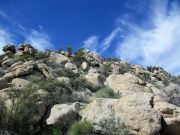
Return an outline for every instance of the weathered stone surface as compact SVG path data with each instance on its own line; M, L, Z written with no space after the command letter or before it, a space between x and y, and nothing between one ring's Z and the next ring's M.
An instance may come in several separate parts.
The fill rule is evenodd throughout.
M12 80L12 84L16 87L22 87L22 88L28 85L29 83L30 85L30 82L26 80L20 78L16 78Z
M51 105L52 101L52 100L49 93L46 91L41 89L39 90L35 93L32 95L35 95L37 97L37 101L38 101L36 104L37 115L36 113L35 117L35 121L38 122L43 118L46 112L48 107Z
M8 67L12 65L13 63L14 65L14 59L13 58L9 58L9 59L3 61L1 65L4 67Z
M117 93L124 95L133 94L135 92L147 92L151 93L152 91L149 87L145 86L144 87L145 83L142 80L137 77L136 76L129 73L125 73L124 75L120 74L113 74L109 76L106 80L107 85L111 88Z
M82 69L85 70L88 68L88 63L87 62L83 62L81 65Z
M135 134L142 135L151 135L156 134L160 131L161 127L161 117L156 110L153 109L151 104L153 96L153 94L149 93L136 93L126 96L125 96L119 99L96 99L88 105L85 109L81 111L82 118L85 119L89 120L94 123L97 124L102 120L114 116L121 119L129 130Z
M28 54L32 55L36 53L36 51L32 45L28 44L20 44L18 47L18 51L23 53L24 54ZM15 54L18 55L22 55L20 54Z
M5 52L9 51L13 53L15 53L16 52L15 45L7 44L9 45L5 45L3 48L4 53Z
M39 62L36 63L36 68L47 78L54 78L54 77L51 70L46 64Z
M72 122L78 118L78 114L77 110L79 109L80 105L79 103L74 103L72 104L57 104L52 107L51 110L49 118L46 121L47 125L60 125L61 127L71 123Z
M2 78L8 81L9 81L16 77L19 77L30 74L33 70L35 65L35 62L33 61L28 61L26 62L22 63L24 64L14 66L12 67L9 73L5 74Z
M92 70L94 69L91 69L90 72L89 71L87 75L85 75L86 80L91 83L96 87L100 87L104 86L103 80L103 76L102 78L101 74L97 73L93 73Z
M162 124L163 128L162 129L162 133L166 135L179 135L180 131L180 107L178 107L172 104L166 103L168 102L164 102L160 101L162 102L155 102L154 106L155 110L156 110L162 115L163 121L162 119Z
M65 68L71 70L77 70L77 66L74 64L70 62L68 62L65 64Z
M61 54L53 52L52 51L50 55L50 59L53 63L54 62L58 64L61 64L62 62L70 60L69 59L69 58Z

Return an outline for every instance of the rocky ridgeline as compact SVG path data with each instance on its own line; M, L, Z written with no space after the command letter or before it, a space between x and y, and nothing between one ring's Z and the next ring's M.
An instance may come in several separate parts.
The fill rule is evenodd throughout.
M7 45L3 47L4 54L0 56L0 98L2 103L0 105L0 132L4 132L19 134L40 134L49 127L56 126L64 134L69 134L68 130L71 124L75 121L82 121L86 120L92 124L93 129L90 134L109 134L116 135L120 134L143 135L180 135L180 84L179 78L168 73L160 67L149 67L146 69L140 66L131 64L121 60L113 59L105 59L93 52L87 51L80 49L73 55L71 50L54 52L52 51L40 52L35 49L29 44L21 44L17 49L12 45ZM103 128L102 123L104 120L107 125ZM110 123L113 118L115 123ZM122 123L117 123L118 119ZM9 114L10 118L5 115ZM115 124L123 124L121 126ZM112 126L112 128L107 127ZM104 131L109 129L109 131Z

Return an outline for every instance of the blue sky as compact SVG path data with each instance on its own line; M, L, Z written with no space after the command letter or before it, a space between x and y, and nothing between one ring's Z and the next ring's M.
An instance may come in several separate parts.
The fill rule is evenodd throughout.
M173 74L180 74L180 44L179 46L180 40L180 0L0 0L0 47L8 43L13 43L17 45L20 43L30 43L35 47L41 50L48 49L66 48L67 46L71 46L75 49L82 47L95 51L104 56L117 57L132 63L139 64L144 66L153 65L161 66Z

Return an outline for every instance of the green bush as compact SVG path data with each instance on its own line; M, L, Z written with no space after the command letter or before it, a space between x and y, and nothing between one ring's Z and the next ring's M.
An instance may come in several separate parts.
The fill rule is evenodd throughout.
M120 98L120 95L116 94L111 88L106 87L104 88L103 88L99 90L96 92L96 96L102 98L116 98L114 99L119 98Z
M0 68L0 77L1 77L6 74L5 73L3 70L3 69Z
M21 135L25 135L23 134L30 135L37 131L36 127L37 128L34 124L35 120L34 117L36 113L36 104L37 98L34 96L30 96L34 91L31 86L29 86L22 91L18 90L14 90L12 89L8 94L12 102L12 106L11 109L7 109L5 105L5 102L3 101L0 102L0 119L1 123L0 125L0 129L4 131L10 131L16 134Z
M112 61L108 62L102 65L100 72L101 70L101 74L106 75L104 76L109 76L109 75L111 68L112 62L110 62Z
M149 81L150 79L150 74L145 72L143 73L136 74L138 75L136 76L145 81Z
M93 125L88 121L84 121L86 120L78 122L77 121L72 124L69 129L69 135L92 135L93 133Z
M121 119L116 119L116 118L112 116L111 118L107 119L101 121L100 124L101 130L100 135L129 135L129 131L125 128L123 124L120 120Z
M34 59L32 55L26 54L23 55L14 57L16 58L15 59L16 62L21 61L26 62L24 61L29 61Z
M52 126L54 127L48 127L44 130L42 131L41 135L63 135L61 129L58 127Z
M81 48L76 52L75 53L75 54L73 58L73 60L76 64L79 68L80 67L82 62L86 61L84 50L85 49Z
M78 77L76 78L72 78L70 81L71 86L74 90L78 91L82 91L86 89L87 88L92 91L94 91L95 88L93 86L93 84L92 84L87 81L86 80L86 79L82 77Z

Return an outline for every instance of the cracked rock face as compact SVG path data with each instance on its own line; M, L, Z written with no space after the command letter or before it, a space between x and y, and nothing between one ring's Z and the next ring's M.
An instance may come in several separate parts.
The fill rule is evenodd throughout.
M149 93L133 93L135 94L128 95L123 97L119 99L97 99L95 100L86 107L81 113L83 119L86 119L92 121L92 122L97 124L102 120L109 117L114 116L121 119L124 123L127 128L134 134L138 134L151 135L158 133L161 129L161 117L158 112L154 109L152 107L153 94Z

